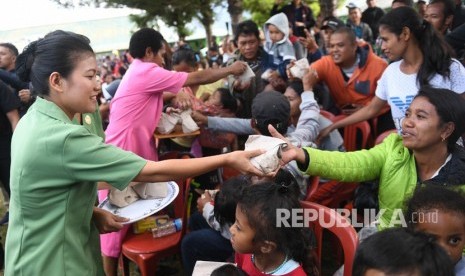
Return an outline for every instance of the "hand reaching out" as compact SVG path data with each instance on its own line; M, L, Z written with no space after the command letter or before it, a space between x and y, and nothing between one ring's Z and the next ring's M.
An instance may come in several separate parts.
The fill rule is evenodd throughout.
M191 99L191 95L183 90L180 91L180 92L176 94L176 96L172 101L173 106L175 106L183 110L185 110L191 107L192 105Z
M102 234L119 231L119 230L123 228L124 225L121 223L129 221L129 219L117 216L107 211L100 208L94 207L92 218L92 219L100 233Z
M247 63L241 61L237 61L228 67L231 71L231 74L238 76L242 74L246 71L247 67Z

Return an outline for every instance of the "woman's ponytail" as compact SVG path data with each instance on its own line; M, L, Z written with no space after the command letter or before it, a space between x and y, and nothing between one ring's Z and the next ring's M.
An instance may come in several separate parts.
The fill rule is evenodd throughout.
M435 74L439 74L445 77L449 78L450 74L451 54L450 48L445 41L428 21L422 19L421 30L418 41L423 55L423 62L417 74L417 81L421 87L428 85L430 80Z
M41 40L37 40L30 43L17 58L16 61L16 73L19 78L24 82L28 82L32 81L30 76L33 63L35 58L35 54L37 46L37 43Z

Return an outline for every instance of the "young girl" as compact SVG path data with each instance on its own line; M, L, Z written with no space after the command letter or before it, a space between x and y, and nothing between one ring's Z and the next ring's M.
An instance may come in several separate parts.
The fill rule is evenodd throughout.
M230 229L232 246L236 252L235 263L249 275L318 275L312 252L311 237L309 228L278 226L278 219L277 214L278 210L292 211L292 209L301 208L298 199L298 186L287 182L278 181L277 183L265 182L250 186L246 188L236 207L236 222Z
M439 36L430 23L423 20L414 9L407 7L400 7L389 12L380 20L379 25L380 36L382 40L382 50L392 62L386 69L377 84L376 95L368 105L348 117L333 124L320 132L320 137L324 137L332 130L373 118L386 103L390 104L392 117L397 129L401 131L401 123L407 109L420 88L428 85L438 88L445 88L462 95L465 91L465 69L457 60L453 59L443 38Z
M197 260L210 261L217 261L226 262L234 253L230 240L231 235L229 229L235 220L235 213L237 202L243 188L249 185L250 181L246 176L238 176L228 180L223 183L213 199L208 191L203 195L205 196L197 200L197 207L199 212L192 215L189 220L189 228L191 232L183 238L181 249L185 275L191 275L195 264Z
M435 276L439 275L444 276L453 276L454 274L452 262L445 251L440 246L433 242L427 234L412 231L406 228L392 228L374 234L365 240L358 246L354 260L353 267L352 276L373 276L396 275Z
M103 275L97 229L103 232L115 231L123 227L120 220L101 212L94 212L97 181L104 181L119 189L125 189L131 181L148 182L167 181L204 173L221 166L232 166L239 170L261 174L248 160L260 152L236 152L225 155L197 159L170 160L159 162L148 161L132 153L103 143L102 139L84 126L71 122L76 113L95 113L100 84L95 77L98 70L95 55L86 37L71 32L55 31L31 43L18 58L16 72L23 81L32 81L33 93L40 95L15 129L12 142L10 219L6 245L6 265L5 275L33 275L39 273L46 275ZM89 124L93 121L84 117L84 124Z
M416 231L424 232L432 236L435 240L450 256L455 266L456 275L465 275L465 259L463 255L465 248L465 196L459 192L439 186L428 185L418 189L414 194L408 203L405 219L408 219L409 227Z

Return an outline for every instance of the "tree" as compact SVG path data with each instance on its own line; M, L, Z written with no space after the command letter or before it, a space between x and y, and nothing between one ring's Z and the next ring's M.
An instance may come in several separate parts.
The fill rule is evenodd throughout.
M157 26L156 19L160 19L170 26L176 28L179 38L185 37L191 33L186 26L196 17L204 27L206 31L207 43L210 47L213 43L211 26L214 20L214 16L213 9L217 6L221 4L222 0L177 0L163 1L141 0L51 0L65 7L72 7L76 5L82 5L102 7L124 7L139 9L145 11L145 14L139 15L132 15L130 18L140 27L152 27ZM237 13L239 9L233 9L233 13ZM230 0L240 2L243 0Z
M231 18L232 32L234 35L236 27L242 20L242 14L244 10L243 5L243 0L228 0L228 9L227 9L229 13Z

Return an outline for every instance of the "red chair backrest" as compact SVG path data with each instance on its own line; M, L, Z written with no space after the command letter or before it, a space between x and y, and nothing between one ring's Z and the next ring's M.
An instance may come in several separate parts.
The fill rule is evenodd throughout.
M318 266L321 272L321 259L323 235L324 228L334 234L342 246L344 257L344 276L351 276L353 263L358 242L358 237L355 230L347 219L342 216L333 209L314 203L305 201L301 201L301 205L303 209L313 210L318 212L318 220L312 222L313 229L317 244L317 256Z
M362 136L362 140L360 144L361 149L366 149L369 145L371 130L369 123L365 121L357 123L344 127L344 145L347 151L354 151L359 149L357 143L357 132L359 131ZM334 118L333 123L343 119L347 117L346 115L339 115Z
M332 113L328 111L324 110L321 110L320 108L320 114L331 121L334 122L335 117L337 116Z
M305 199L307 202L318 189L319 188L320 180L319 176L311 176L308 180L309 184L307 188L307 192L305 198Z
M397 129L391 129L393 130L388 130L382 133L377 137L375 141L375 145L379 145L378 144L382 143L382 142L386 137L392 133L396 133L397 131Z

